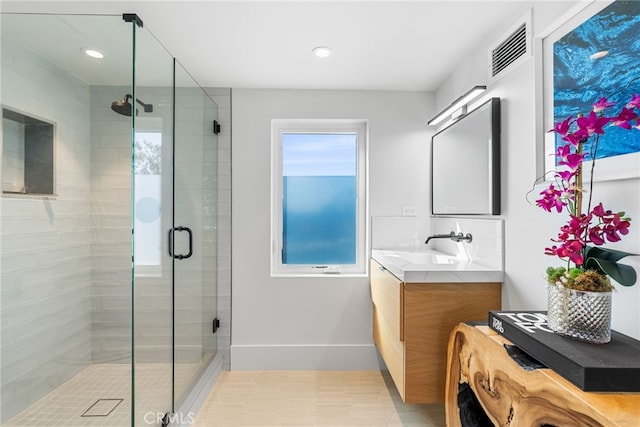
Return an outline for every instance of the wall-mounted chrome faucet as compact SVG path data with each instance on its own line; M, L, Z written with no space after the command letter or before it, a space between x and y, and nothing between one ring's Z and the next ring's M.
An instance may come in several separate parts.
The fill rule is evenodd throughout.
M456 242L464 241L471 242L472 240L472 236L469 232L465 235L461 232L456 234L453 230L448 234L436 234L428 237L424 244L428 244L431 239L448 238Z

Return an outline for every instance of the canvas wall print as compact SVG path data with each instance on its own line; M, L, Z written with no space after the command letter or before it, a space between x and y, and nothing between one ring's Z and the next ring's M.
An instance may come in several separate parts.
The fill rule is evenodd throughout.
M571 116L575 117L580 113L588 113L595 102L604 97L617 104L608 112L619 111L632 96L640 93L640 1L615 1L558 39L553 44L553 109L554 123ZM614 158L640 152L640 130L631 132L612 125L599 140L596 159ZM590 149L591 138L584 148L587 153ZM557 136L555 144L564 144ZM592 160L588 155L586 160Z

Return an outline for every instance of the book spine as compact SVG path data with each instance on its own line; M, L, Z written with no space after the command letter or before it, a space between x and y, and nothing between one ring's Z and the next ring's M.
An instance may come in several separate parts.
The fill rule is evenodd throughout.
M515 335L517 339L518 335L517 327L515 327L495 313L490 311L489 314L488 324L491 329L508 339L513 341Z
M492 311L489 311L488 326L494 331L501 335L504 335L504 322L500 319L496 317Z

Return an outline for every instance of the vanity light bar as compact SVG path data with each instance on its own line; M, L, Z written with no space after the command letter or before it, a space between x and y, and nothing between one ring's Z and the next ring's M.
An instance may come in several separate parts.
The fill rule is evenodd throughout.
M466 106L469 102L477 97L486 90L486 86L482 86L478 85L480 86L475 86L469 91L454 101L451 105L431 119L426 123L430 126L434 126L440 123L451 116L453 112L464 107L466 110Z

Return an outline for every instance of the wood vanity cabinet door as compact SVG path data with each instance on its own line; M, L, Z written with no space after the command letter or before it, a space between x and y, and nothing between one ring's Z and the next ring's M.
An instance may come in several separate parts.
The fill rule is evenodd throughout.
M458 323L463 322L488 320L488 310L499 310L501 306L501 283L430 283L422 284L406 283L404 294L404 319L406 396L405 403L441 403L445 401L445 389L447 366L447 347L450 334Z
M373 335L374 341L383 358L401 396L404 401L405 393L404 344L403 305L403 284L383 267L375 261L371 260L370 268L371 274L371 287L373 306Z

